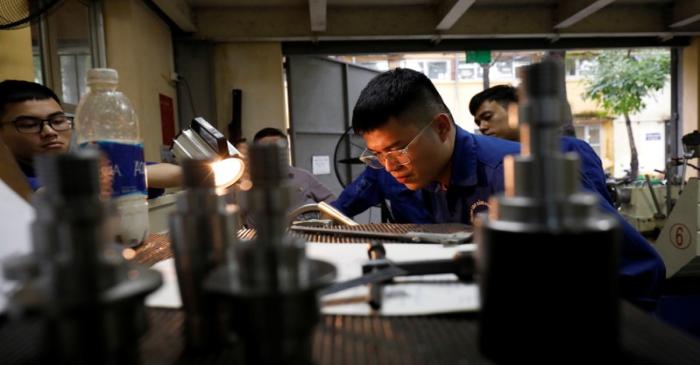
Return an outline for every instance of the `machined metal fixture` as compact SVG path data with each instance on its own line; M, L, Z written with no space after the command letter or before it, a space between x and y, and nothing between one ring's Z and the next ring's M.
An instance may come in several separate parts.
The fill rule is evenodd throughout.
M286 146L282 143L254 144L250 150L250 170L253 188L248 194L248 202L252 216L257 223L257 237L253 240L238 243L230 260L211 275L207 281L207 289L223 297L234 313L231 323L234 330L244 344L246 363L265 364L311 364L311 342L312 330L320 317L318 291L331 283L335 276L335 269L331 264L306 258L305 242L287 234L287 214L291 191L288 183Z
M20 288L10 297L9 310L20 318L38 319L42 324L42 339L39 363L68 364L140 364L138 342L146 327L143 298L161 285L160 273L125 262L109 238L109 214L104 202L100 199L99 170L99 155L93 151L79 151L69 154L40 156L36 160L36 169L45 187L34 195L33 204L36 211L36 218L32 225L33 241L33 253L26 257L8 262L4 266L6 278L20 282Z
M580 191L577 155L560 153L560 126L569 110L565 95L563 65L558 61L547 59L540 63L525 67L522 88L524 99L520 103L521 156L507 156L505 162L505 193L491 199L488 217L484 216L478 247L481 299L479 340L482 353L498 362L521 361L528 359L552 361L564 360L560 354L575 356L577 361L610 353L617 353L619 342L617 275L619 242L618 224L614 217L601 213L596 195Z
M200 352L230 345L234 342L234 337L226 324L231 315L230 311L203 289L205 278L216 267L226 263L236 241L237 209L235 205L227 204L222 191L216 187L214 172L211 165L211 160L199 160L187 159L181 162L183 170L185 191L178 196L177 209L170 217L170 231L181 297L185 314L185 337L188 351Z
M313 212L318 212L322 220L326 219L339 225L355 226L359 224L345 215L336 208L325 202L320 202L318 203L312 203L301 206L292 210L289 214L290 225L293 225L296 218L303 214Z

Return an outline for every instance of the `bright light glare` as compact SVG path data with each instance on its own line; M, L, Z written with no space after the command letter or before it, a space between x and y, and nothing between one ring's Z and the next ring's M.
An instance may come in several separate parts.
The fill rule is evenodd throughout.
M242 160L237 158L229 158L217 161L210 164L215 175L215 183L217 187L222 188L228 187L237 181L242 176L244 169L244 164Z

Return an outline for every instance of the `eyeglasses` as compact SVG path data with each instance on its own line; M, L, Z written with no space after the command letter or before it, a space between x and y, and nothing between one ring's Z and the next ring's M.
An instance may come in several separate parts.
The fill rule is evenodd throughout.
M18 133L31 134L40 133L43 128L45 123L49 125L53 130L59 132L71 129L73 125L73 116L70 115L60 114L51 117L47 119L35 118L36 117L23 116L11 121L0 124L3 125L13 123Z
M427 129L432 126L432 122L427 125L402 149L376 154L366 149L363 151L359 158L361 161L370 167L376 169L383 169L389 162L393 165L407 165L411 163L411 158L408 150L423 133Z

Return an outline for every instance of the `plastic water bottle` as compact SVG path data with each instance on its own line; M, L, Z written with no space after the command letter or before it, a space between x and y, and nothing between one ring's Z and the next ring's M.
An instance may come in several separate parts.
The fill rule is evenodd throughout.
M148 232L148 212L143 143L140 137L138 118L128 98L117 90L118 75L116 70L103 68L89 70L87 76L89 91L81 99L77 108L75 122L78 142L81 148L97 147L102 151L105 158L102 180L112 176L111 189L111 196L117 207L121 218L116 234L116 241L129 246L135 246L143 242Z

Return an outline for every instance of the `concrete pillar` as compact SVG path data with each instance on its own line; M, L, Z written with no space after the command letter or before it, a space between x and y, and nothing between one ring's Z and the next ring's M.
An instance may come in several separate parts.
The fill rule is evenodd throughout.
M170 78L174 69L172 40L169 26L141 0L106 0L104 6L105 40L108 67L116 69L119 73L120 82L119 89L126 94L132 102L140 120L141 135L144 140L145 155L147 161L160 161L160 148L162 141L161 118L159 93L172 98L174 116L177 120L177 96L175 84ZM174 124L177 130L178 121L174 119Z
M682 134L686 134L698 129L700 124L698 118L700 114L699 110L700 102L700 37L695 37L689 46L683 49L682 56L682 88L681 115L683 124L682 127Z
M273 127L285 131L288 125L285 101L285 89L281 48L281 44L276 42L254 43L223 43L215 45L215 70L217 110L217 125L219 130L227 134L227 124L231 121L232 112L231 89L242 89L242 135L250 140L259 129L266 127Z

